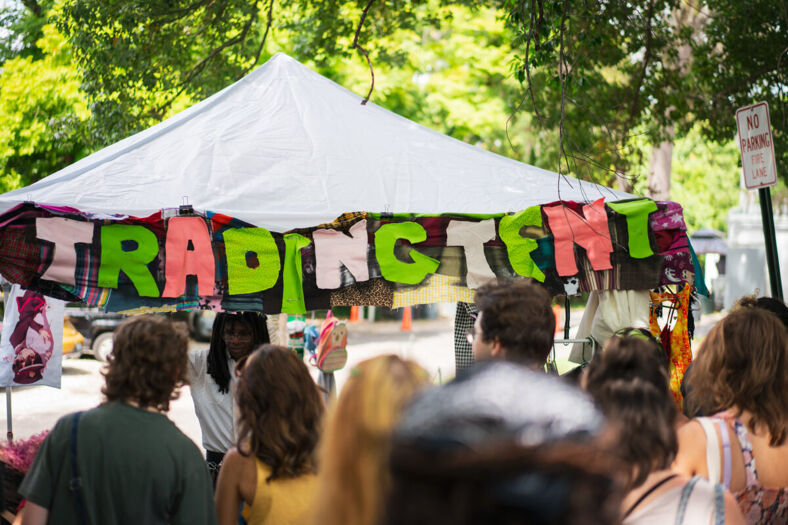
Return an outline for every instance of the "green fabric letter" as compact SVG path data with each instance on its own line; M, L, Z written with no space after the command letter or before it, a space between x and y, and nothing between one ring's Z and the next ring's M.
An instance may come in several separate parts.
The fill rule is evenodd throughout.
M273 287L279 278L280 266L281 261L276 243L271 232L263 228L237 228L228 230L223 233L227 263L228 295L235 295L259 292Z
M417 222L386 223L375 232L375 249L382 276L388 281L414 285L420 283L429 274L433 274L441 263L437 260L422 254L412 248L409 253L413 263L405 263L396 258L394 251L397 239L405 239L413 244L423 242L427 237L426 230Z
M531 277L540 282L544 282L545 275L534 262L530 254L538 248L537 239L522 237L519 232L525 225L542 227L541 206L534 206L513 214L502 216L499 225L499 236L506 245L510 263L514 271L519 275L526 277Z
M119 275L122 270L135 287L140 297L159 297L159 288L153 276L147 266L157 255L159 251L158 239L154 233L140 225L106 225L100 227L101 249L101 262L98 275L98 287L117 288ZM123 246L124 242L136 242L136 248L126 251Z
M285 249L285 258L283 270L283 282L282 313L302 314L306 313L305 301L303 290L303 279L301 250L312 242L307 238L299 234L291 233L284 235Z
M648 227L648 219L650 213L657 211L657 205L653 200L647 199L641 199L632 201L617 203L606 203L612 210L622 215L626 216L628 237L628 247L630 256L639 259L646 258L654 254L649 242Z

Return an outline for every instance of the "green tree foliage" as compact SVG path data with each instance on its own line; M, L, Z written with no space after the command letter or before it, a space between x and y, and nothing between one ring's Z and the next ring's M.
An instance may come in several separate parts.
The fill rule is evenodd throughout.
M83 77L83 88L89 97L95 143L108 144L149 126L235 81L276 51L285 51L336 81L365 95L369 89L369 68L363 56L352 47L364 5L355 2L301 1L281 5L273 2L199 1L183 6L167 0L133 1L66 0L57 24L70 36ZM409 118L466 141L505 153L509 147L506 132L507 120L517 107L519 87L508 71L513 56L508 42L513 38L492 9L440 5L439 0L383 3L380 9L369 9L359 40L372 61L377 81L373 101ZM518 152L530 148L521 123L529 120L511 118L512 142Z
M788 85L788 3L784 0L705 0L704 6L710 13L708 22L703 29L703 38L691 40L693 61L687 78L685 94L692 114L700 125L704 137L722 143L736 135L735 110L761 100L769 103L778 171L788 182ZM693 124L687 121L684 128Z
M727 216L730 209L737 205L739 199L741 170L737 165L740 155L736 140L728 140L724 145L706 141L697 125L683 137L677 140L674 146L671 185L671 199L683 205L685 221L690 232L694 232L704 227L727 231ZM641 177L635 185L635 191L642 194L646 191L647 181ZM646 161L635 168L644 171L649 168ZM639 146L648 151L646 143Z
M20 57L5 59L0 74L0 166L0 191L6 191L29 184L77 160L88 152L84 126L90 116L84 95L80 90L80 77L71 62L70 47L52 25L44 25L39 29L42 36L36 43L38 51L24 51Z

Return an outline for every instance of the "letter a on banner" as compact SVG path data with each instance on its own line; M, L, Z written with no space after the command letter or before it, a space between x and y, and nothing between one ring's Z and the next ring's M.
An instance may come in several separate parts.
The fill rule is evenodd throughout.
M548 219L549 227L554 237L556 270L560 276L572 276L578 273L575 257L574 246L576 244L584 248L593 269L598 271L612 269L609 254L613 251L604 199L599 199L590 204L583 206L584 218L565 205L548 206L542 207Z
M215 261L209 232L203 217L173 217L168 220L165 247L165 266L166 284L162 297L181 297L186 291L186 276L192 275L197 277L198 295L213 295L215 276ZM190 242L194 249L188 249Z

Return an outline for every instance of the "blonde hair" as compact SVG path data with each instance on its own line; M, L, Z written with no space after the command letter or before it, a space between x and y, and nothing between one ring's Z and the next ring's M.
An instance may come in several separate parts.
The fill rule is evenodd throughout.
M351 375L343 387L339 398L329 413L327 423L319 449L319 475L320 481L316 506L315 522L324 525L371 525L379 521L390 484L388 464L391 445L391 432L405 407L414 395L425 387L429 380L429 374L417 364L394 355L384 355L364 361L351 371Z

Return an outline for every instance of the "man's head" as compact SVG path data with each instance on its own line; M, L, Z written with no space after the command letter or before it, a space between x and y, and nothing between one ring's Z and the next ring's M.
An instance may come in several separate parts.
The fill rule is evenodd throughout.
M555 328L555 318L551 306L551 299L545 288L523 279L501 280L488 283L479 288L476 293L476 302L479 312L474 326L473 349L474 358L478 361L493 358L499 358L539 366L545 363L553 344Z
M131 317L124 321L115 331L113 341L113 350L109 360L109 369L104 373L106 384L102 391L108 401L131 401L143 408L153 408L165 411L169 409L169 402L178 397L187 365L188 337L184 323L174 323L164 316L142 315Z

